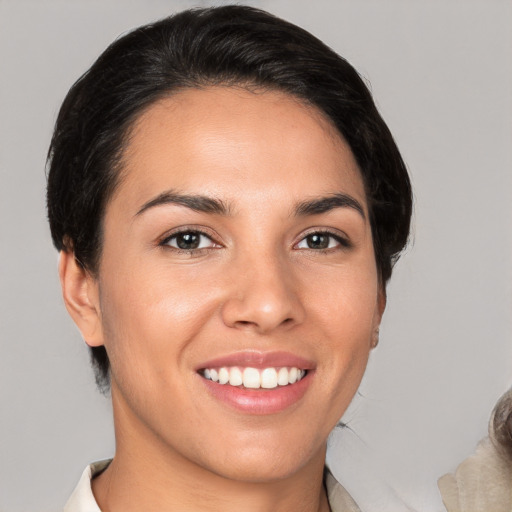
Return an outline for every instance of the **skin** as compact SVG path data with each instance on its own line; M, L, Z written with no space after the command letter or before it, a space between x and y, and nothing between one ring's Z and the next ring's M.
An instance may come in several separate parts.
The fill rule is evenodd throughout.
M361 381L386 302L380 288L362 178L349 147L322 113L285 94L220 87L180 92L149 107L135 123L124 156L121 183L107 207L104 220L104 242L96 278L76 265L72 252L61 254L60 273L66 305L89 346L105 345L111 361L116 450L114 461L93 483L93 491L102 511L160 510L201 511L308 511L329 510L322 481L327 437L351 401ZM252 414L235 409L209 394L196 366L211 359L246 350L259 352L286 351L315 363L305 395L291 406L273 414ZM154 199L166 192L207 196L221 201L228 209L223 214L198 211L175 203L150 204ZM339 193L345 194L361 205L362 213L352 206L336 207L322 213L296 215L297 204ZM206 232L199 249L180 252L169 238L177 228ZM309 248L307 234L330 231L327 248Z

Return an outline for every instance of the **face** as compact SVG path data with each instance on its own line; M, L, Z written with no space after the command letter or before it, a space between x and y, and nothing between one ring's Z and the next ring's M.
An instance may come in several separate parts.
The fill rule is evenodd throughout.
M92 283L97 325L85 337L91 346L105 344L112 367L112 389L118 446L128 443L228 478L255 481L282 478L323 457L328 434L347 407L360 383L383 308L362 179L351 151L328 121L317 111L284 94L224 88L188 90L155 103L136 121L125 153L120 185L107 207L104 220L104 242L98 276Z

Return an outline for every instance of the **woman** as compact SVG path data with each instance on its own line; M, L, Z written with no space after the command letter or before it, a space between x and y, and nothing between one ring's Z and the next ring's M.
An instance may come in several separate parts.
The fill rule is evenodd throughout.
M407 241L412 204L410 182L401 156L367 89L353 68L307 32L261 11L238 5L186 12L136 30L113 43L69 92L59 114L49 154L48 211L54 244L61 253L59 270L65 304L91 350L99 386L111 388L116 438L115 458L89 467L67 506L66 511L195 510L284 510L324 511L359 510L351 498L324 468L327 437L351 401L363 375L370 350L376 346L392 266Z

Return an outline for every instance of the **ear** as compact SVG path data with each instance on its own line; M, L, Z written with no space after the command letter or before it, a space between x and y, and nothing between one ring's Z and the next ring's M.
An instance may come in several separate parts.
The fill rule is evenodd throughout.
M378 292L377 299L376 309L376 313L374 321L374 329L372 335L371 344L371 348L375 348L379 342L379 335L380 325L382 318L386 305L387 299L385 287L381 285Z
M64 302L68 312L80 331L85 342L91 347L103 345L103 335L99 297L98 281L91 274L80 265L76 259L73 251L61 251L59 262L59 274Z
M378 320L379 325L381 323L382 317L384 313L387 302L387 296L386 292L385 285L380 285L377 297Z

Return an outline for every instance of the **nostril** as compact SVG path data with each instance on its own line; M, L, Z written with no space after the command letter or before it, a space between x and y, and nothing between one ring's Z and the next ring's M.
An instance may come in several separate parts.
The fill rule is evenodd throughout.
M235 323L240 327L251 326L258 325L258 323L256 322L244 320L239 320ZM288 325L293 322L293 318L289 317L283 320L280 324L281 325Z

